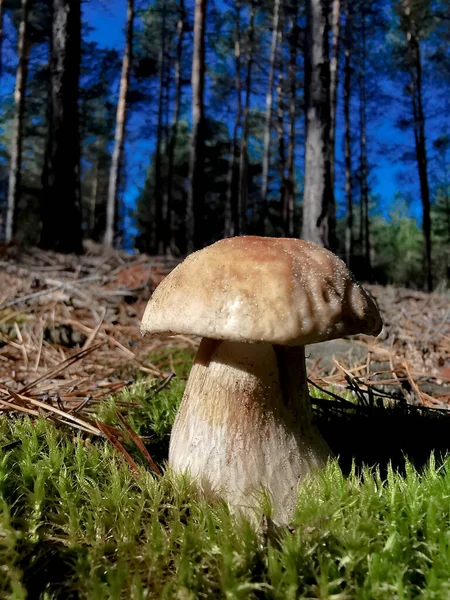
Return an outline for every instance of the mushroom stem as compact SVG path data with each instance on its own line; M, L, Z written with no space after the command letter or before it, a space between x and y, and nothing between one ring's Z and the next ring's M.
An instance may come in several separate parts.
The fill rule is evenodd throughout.
M204 337L199 348L172 432L169 454L169 463L176 471L189 471L205 492L221 495L233 506L247 512L257 506L262 488L269 492L274 510L273 519L279 523L287 523L292 516L296 504L298 483L311 471L324 466L331 452L313 422L306 375L304 347L275 346L267 343L246 343L212 340Z

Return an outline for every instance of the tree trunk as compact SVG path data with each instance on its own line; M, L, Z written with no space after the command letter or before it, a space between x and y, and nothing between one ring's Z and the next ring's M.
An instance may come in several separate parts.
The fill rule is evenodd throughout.
M167 218L165 224L165 252L169 251L174 254L177 253L173 233L173 208L172 204L173 188L174 158L178 132L178 125L180 114L182 87L182 65L183 43L185 28L185 11L184 0L180 0L179 5L179 14L177 26L177 41L175 65L175 87L174 110L169 140L167 162L168 160L168 171L165 192L166 196L165 205L167 208Z
M21 20L19 28L18 49L18 63L16 77L14 96L15 111L14 116L13 132L11 144L6 221L5 234L5 240L8 244L12 239L14 234L14 228L15 212L17 208L20 194L21 168L23 137L23 127L25 103L26 85L29 55L28 24L29 0L22 0L21 11Z
M305 126L306 130L305 151L305 177L303 207L303 219L302 238L332 249L335 245L334 235L335 221L334 199L331 178L330 157L331 153L330 138L330 84L328 8L328 0L306 0L306 11L305 84Z
M425 121L423 106L422 73L420 40L416 32L417 26L414 22L411 13L410 0L402 0L402 6L404 13L406 28L405 35L407 42L408 61L411 81L411 90L415 146L423 213L422 229L424 240L424 249L426 284L428 291L432 291L433 284L432 277L431 248L431 214L430 197L428 175L428 166L426 146Z
M203 166L204 162L204 89L205 67L205 28L207 0L195 0L194 33L194 42L192 72L192 133L190 146L188 191L186 220L187 242L187 251L190 252L203 247L204 198L205 195Z
M4 0L0 0L0 77L2 73L2 51L4 35L3 24L4 18L5 4Z
M104 240L105 245L109 246L113 246L117 214L118 196L118 190L120 178L120 172L123 156L126 121L127 103L127 97L129 84L132 55L133 33L134 7L134 0L128 0L127 11L126 40L123 59L119 93L119 99L117 107L116 120L115 140L110 172L108 189L106 213L106 224Z
M88 221L88 235L92 240L95 228L96 212L97 200L98 192L99 170L99 159L95 157L95 161L92 170L93 174L92 175L91 196L90 201Z
M285 234L290 237L294 237L294 218L295 196L295 135L296 113L296 95L297 85L296 81L297 61L298 29L297 19L298 17L298 3L294 2L289 39L290 58L289 59L289 87L290 91L289 102L289 139L287 163L287 177L285 191L285 202L283 212L283 218L285 229Z
M164 250L164 230L168 215L167 206L163 206L163 198L161 181L162 161L162 144L164 124L163 121L164 96L166 67L166 51L165 47L166 41L166 4L164 0L162 4L161 27L161 35L159 47L159 87L155 155L154 184L155 219L157 253L162 254Z
M335 178L335 144L336 122L338 90L339 62L340 48L341 6L341 0L333 0L332 17L332 45L330 67L330 145L331 183L334 194Z
M227 189L225 206L224 233L224 237L232 237L238 228L236 220L236 207L233 202L235 187L235 179L237 163L238 145L238 131L242 119L241 78L241 36L240 11L241 9L240 0L236 0L235 7L236 5L235 41L234 45L235 65L236 72L235 81L237 100L237 108L234 125L232 142L230 152L230 157L227 180Z
M52 8L53 12L51 54L51 99L48 149L46 153L47 163L44 169L44 183L41 246L62 252L82 253L82 238L79 171L80 165L80 145L78 108L80 63L81 57L81 9L79 0L53 0Z
M423 211L423 222L422 226L424 239L425 253L425 261L426 283L428 291L432 291L433 287L431 253L431 214L430 197L428 177L428 166L426 146L425 127L425 119L423 107L422 76L421 56L420 45L416 39L416 46L415 51L417 63L416 64L416 97L413 103L414 117L414 130L417 162Z
M365 13L364 6L362 6L362 20L361 25L362 47L361 63L359 87L360 87L360 170L361 186L360 226L361 248L364 255L365 268L368 280L370 280L372 276L370 249L370 233L369 210L368 166L367 153L367 137L366 114L366 84L365 80L366 74L366 32Z
M255 0L250 0L250 18L248 34L248 45L249 43L247 62L247 70L245 84L245 103L243 117L243 124L240 149L239 174L238 207L238 226L237 234L242 235L246 234L247 224L248 182L248 147L249 125L251 87L253 58L254 23L255 17Z
M351 121L350 117L351 107L351 76L352 72L351 61L352 31L352 24L349 4L352 0L345 0L346 29L345 34L345 42L344 85L344 109L345 131L345 184L346 206L345 254L347 266L351 268L353 253L353 212L352 189L352 168L351 145Z
M272 27L272 34L268 83L266 98L266 107L264 128L263 145L262 178L261 193L261 197L263 221L263 230L267 231L268 207L268 202L267 198L268 192L268 184L270 157L270 144L272 117L273 89L275 66L279 22L280 4L280 0L274 0L273 18Z
M287 165L285 143L284 109L284 92L283 59L282 44L283 46L282 31L281 29L279 32L279 40L278 45L280 50L279 53L279 64L277 85L276 89L277 93L277 131L278 141L279 163L280 191L280 215L283 216L283 209L285 205L285 198L287 190L286 179L286 171Z

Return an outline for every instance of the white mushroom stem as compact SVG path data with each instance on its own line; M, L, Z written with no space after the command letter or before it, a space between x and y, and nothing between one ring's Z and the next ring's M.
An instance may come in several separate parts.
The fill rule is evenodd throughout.
M292 516L296 504L298 483L312 470L324 467L331 452L313 422L307 382L304 347L275 346L265 343L243 343L212 340L204 337L198 351L172 432L169 454L169 464L177 471L189 471L205 492L220 495L234 507L250 511L258 504L261 488L269 492L274 510L274 521L285 524Z

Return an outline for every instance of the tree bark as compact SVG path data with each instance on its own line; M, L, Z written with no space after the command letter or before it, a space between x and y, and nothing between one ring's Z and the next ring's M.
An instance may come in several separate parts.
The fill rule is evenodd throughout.
M285 227L285 234L290 237L294 237L294 218L295 196L295 136L296 114L296 95L297 85L296 81L297 63L298 31L298 26L297 22L298 14L298 3L294 2L289 38L289 87L290 91L289 104L289 139L287 163L287 177L285 191L285 202L283 210L283 219Z
M82 238L79 171L80 165L80 144L78 108L80 63L81 57L81 8L79 0L53 0L52 38L51 49L51 99L48 148L46 153L47 163L44 168L44 184L41 241L42 247L62 252L82 252Z
M245 235L247 228L247 214L248 192L248 147L249 125L251 86L252 77L253 55L254 24L255 18L255 0L250 0L250 19L248 33L248 45L247 68L245 84L245 103L243 117L243 124L240 149L239 172L239 177L237 235Z
M369 281L372 276L370 249L370 236L369 203L368 170L367 147L366 102L366 33L365 11L364 5L362 5L361 24L362 49L361 60L361 65L359 81L360 93L360 180L361 195L360 218L360 228L361 248L364 255L365 268Z
M189 173L187 207L186 221L187 243L188 252L199 249L203 246L204 198L205 194L203 169L204 161L204 90L205 68L205 29L207 0L195 0L194 33L194 43L192 73L192 132L190 148Z
M263 146L262 176L261 197L264 232L267 230L268 208L268 185L270 154L270 146L272 115L273 93L274 76L278 35L280 7L280 0L274 0L273 18L272 25L272 33L270 57L268 84L266 99L266 106L264 127Z
M99 159L96 157L92 166L92 178L90 196L88 215L87 222L87 233L90 239L93 239L94 229L95 231L96 212L98 192L99 174Z
M17 208L20 194L21 171L23 136L23 128L27 74L28 70L29 52L28 29L29 0L22 0L21 9L21 19L19 28L18 49L18 63L16 77L14 96L14 116L13 133L11 143L8 190L6 219L5 236L5 240L7 243L12 240L14 233L15 212Z
M167 207L163 205L163 198L161 181L162 159L162 145L164 124L163 121L164 97L166 68L166 4L164 0L162 4L161 27L161 34L159 48L159 87L156 138L155 160L154 179L154 191L157 253L162 254L164 250L164 235L165 221L167 221Z
M411 11L411 5L410 0L402 0L402 7L404 15L405 29L405 35L407 43L408 62L410 75L413 118L416 158L419 177L423 213L422 226L424 241L424 255L426 283L428 291L432 291L433 286L431 252L431 211L428 175L428 164L426 147L425 118L423 106L422 71L420 40L417 30L418 26L414 21Z
M285 142L285 135L284 114L285 110L284 103L284 97L285 93L284 88L283 63L283 57L282 48L283 42L282 35L282 31L280 28L278 46L280 50L279 53L279 63L277 85L276 89L277 95L277 130L278 142L279 164L280 190L280 213L282 216L285 203L285 198L287 189L286 180L286 172L287 164Z
M180 0L179 5L179 14L177 26L177 41L175 65L175 88L174 109L171 129L168 147L168 167L167 182L165 190L166 197L165 204L167 208L167 218L165 224L165 252L170 251L172 254L177 252L175 245L173 234L173 207L172 207L174 163L174 158L178 132L178 125L180 114L182 87L182 65L183 43L185 28L185 11L184 0Z
M0 0L0 76L2 73L2 67L3 63L2 58L2 53L4 34L3 26L4 18L5 3L4 0Z
M340 36L341 20L341 0L333 0L332 17L332 46L330 66L330 141L331 183L334 193L335 179L335 144L336 122L338 91L339 63L341 34Z
M236 220L236 207L233 202L237 162L238 146L238 132L242 117L242 100L241 95L242 91L241 76L241 34L240 13L241 7L240 0L236 0L235 4L236 10L235 35L234 51L236 75L235 82L237 101L237 108L233 131L233 137L230 152L230 157L227 180L227 189L224 216L224 237L232 237L238 228Z
M120 173L123 157L126 122L127 104L127 99L130 75L132 56L133 32L134 10L134 0L128 0L127 9L127 17L125 49L122 64L122 68L119 93L119 99L117 107L116 120L115 140L109 179L106 213L106 224L104 240L105 245L109 246L113 246L117 213L118 197L118 190L120 179Z
M303 217L302 238L332 249L335 245L334 235L335 221L334 199L331 178L330 147L330 82L328 8L328 0L307 0L306 5L305 89L305 126L306 130L305 151L305 179L303 205Z
M353 253L354 238L353 237L353 211L352 188L352 167L351 144L351 121L350 117L351 107L351 76L352 72L351 61L352 31L352 26L350 8L349 4L351 0L345 0L346 31L345 32L345 48L344 53L345 57L344 70L344 110L345 132L345 147L344 151L345 157L345 184L346 206L345 254L347 266L351 268Z

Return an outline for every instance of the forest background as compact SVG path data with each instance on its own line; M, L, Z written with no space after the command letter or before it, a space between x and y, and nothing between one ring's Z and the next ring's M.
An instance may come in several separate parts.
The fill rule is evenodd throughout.
M4 241L67 252L82 252L86 239L154 254L182 255L225 236L248 234L304 237L337 251L361 279L430 289L447 284L450 278L450 139L449 126L450 48L450 2L417 0L333 0L194 0L114 1L108 4L95 0L0 0L1 77L0 118L0 236Z

